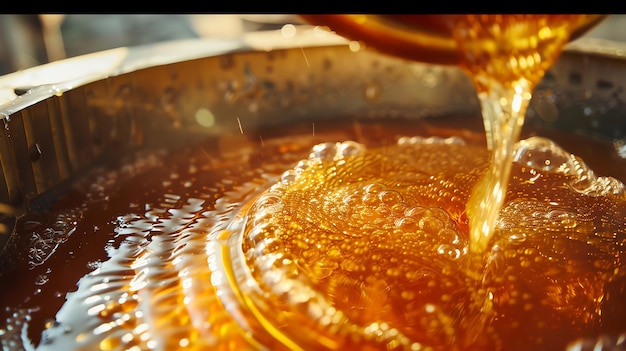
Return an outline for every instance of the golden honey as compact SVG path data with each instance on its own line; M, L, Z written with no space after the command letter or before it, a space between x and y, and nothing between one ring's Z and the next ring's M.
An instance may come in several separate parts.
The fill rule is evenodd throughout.
M574 37L599 21L603 17L598 15L524 14L471 14L467 15L305 15L304 19L312 23L332 25L339 33L356 40L362 40L383 52L410 59L440 64L456 64L465 70L474 83L481 105L488 147L491 152L491 166L474 189L475 195L468 201L467 210L471 225L472 251L479 252L485 251L492 235L498 212L502 205L509 176L513 144L517 141L534 87L557 59L565 45ZM483 262L477 261L478 270Z
M222 156L208 142L170 155L146 154L125 161L119 168L95 173L49 214L24 218L19 227L26 240L23 266L2 282L22 281L7 296L7 325L3 327L3 347L28 341L42 350L205 350L312 349L483 350L561 350L581 337L615 336L622 332L625 313L623 263L626 209L622 167L611 177L599 177L582 161L543 137L527 138L517 146L507 196L490 245L480 281L467 272L472 259L468 221L464 208L474 185L490 165L482 133L444 127L450 122L424 120L409 127L397 121L360 123L357 134L353 125L317 125L315 136L297 133L287 127L284 138L264 138L263 145ZM592 146L598 150L609 146L580 137L570 144ZM63 240L48 257L54 243ZM72 237L59 238L71 229Z
M0 325L3 347L12 350L35 347L39 350L460 350L576 350L619 345L626 321L623 253L626 240L626 168L616 164L614 176L600 176L582 160L550 139L522 134L523 115L534 85L556 58L572 32L588 19L582 16L460 16L452 33L463 55L459 63L475 81L483 109L485 133L461 127L468 115L454 121L375 121L317 126L314 134L301 134L292 126L246 144L223 155L214 149L215 139L170 155L141 154L124 162L118 169L94 172L46 216L31 214L20 221L24 251L21 268L2 278L5 285L19 277L28 282L2 294L6 304L4 325ZM573 144L608 147L586 138L579 137Z

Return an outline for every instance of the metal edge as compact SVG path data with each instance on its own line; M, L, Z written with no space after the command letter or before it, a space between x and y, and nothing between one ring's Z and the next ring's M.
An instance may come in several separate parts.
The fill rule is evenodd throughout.
M132 47L123 47L79 56L49 63L5 75L0 77L0 119L5 118L31 105L88 83L150 67L169 64L198 58L215 56L249 50L256 51L269 51L278 49L299 48L321 46L345 45L350 41L317 26L299 25L293 27L293 32L277 31L249 32L237 39L204 38L173 41ZM621 60L626 59L626 43L608 40L583 37L568 44L563 52L599 56Z
M349 41L332 33L314 26L300 25L293 27L293 31L274 31L250 32L237 39L204 38L172 41L131 47L123 47L79 56L49 63L5 75L0 77L0 116L5 118L16 112L52 96L61 94L74 88L99 80L155 66L243 51L268 51L289 48L341 45L346 45Z
M618 41L604 39L588 38L583 37L569 43L564 50L565 53L575 53L600 56L616 59L626 59L626 43Z
M346 40L327 31L309 26L294 26L284 31L251 32L238 39L192 39L113 49L53 62L0 77L0 127L0 163L0 267L0 273L6 264L4 253L14 239L16 220L28 211L45 211L84 168L106 156L101 146L87 143L106 136L96 135L90 126L95 121L89 119L90 111L84 110L69 114L68 109L78 106L83 109L90 108L85 105L88 93L79 89L90 84L109 84L108 78L118 77L145 69L235 53L256 52L267 52L280 49L323 47L346 45ZM129 125L119 126L117 139L131 139L128 144L133 144L133 121ZM106 145L123 148L129 146L119 141ZM99 122L119 123L100 117ZM103 127L106 131L109 125L98 125ZM78 148L77 145L92 145Z

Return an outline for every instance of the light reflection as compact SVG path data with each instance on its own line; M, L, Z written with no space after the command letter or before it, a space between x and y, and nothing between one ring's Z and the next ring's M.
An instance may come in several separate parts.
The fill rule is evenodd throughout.
M87 312L88 315L97 315L106 308L105 304L101 304L103 303L99 304L98 304L88 309Z
M77 335L75 339L78 343L81 343L88 339L88 334L86 332L82 332Z
M539 39L543 41L552 37L552 32L550 28L551 27L546 26L544 27L543 27L539 30L538 35Z
M138 256L130 267L132 269L138 269L147 265L149 261L149 256L145 251L142 255ZM155 216L156 217L155 221L159 218Z
M281 29L281 35L286 38L291 38L295 36L297 31L296 32L296 27L292 24L285 24Z
M121 341L124 343L128 343L132 341L134 339L134 335L131 333L126 333L121 337Z
M144 270L138 271L136 275L134 276L133 277L129 284L129 289L132 291L138 291L146 287L148 283L144 278L148 276L149 268L145 268Z
M212 127L215 123L215 117L212 112L208 109L204 108L200 108L196 111L195 115L195 119L198 124L203 127L208 127L206 128Z
M128 313L124 313L119 319L118 317L119 324L124 324L124 322L128 322L132 317Z
M518 114L521 110L523 100L519 86L516 86L515 90L516 90L515 94L513 96L513 100L511 105L512 111L513 112Z
M357 52L361 50L361 43L357 41L350 41L349 46L349 50L352 52Z
M313 28L313 32L316 37L321 38L328 36L329 33L333 33L332 31L329 27L325 26L316 26Z
M101 300L103 300L102 299L101 295L93 295L89 296L85 299L85 303L89 305L93 304Z
M158 345L158 342L155 340L149 340L147 343L148 348L152 349L156 349Z
M116 326L116 323L112 322L108 322L110 323L105 323L101 324L95 328L94 329L93 331L94 335L99 335L108 332L114 327Z
M186 338L183 338L179 340L179 346L182 347L188 347L190 344L190 340Z
M134 333L137 334L141 334L147 331L149 328L148 324L144 323L137 325L134 330Z
M220 271L216 271L211 274L211 284L214 286L222 286L223 282L223 275Z
M96 292L102 290L108 289L109 288L109 284L107 282L103 282L103 283L94 284L90 289L91 291Z
M370 334L376 334L380 333L380 329L378 324L379 323L375 322L367 326L364 330L365 333Z

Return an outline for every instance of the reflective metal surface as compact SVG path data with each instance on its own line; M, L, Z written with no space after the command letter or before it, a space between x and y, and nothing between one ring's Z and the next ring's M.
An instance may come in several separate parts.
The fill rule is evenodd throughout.
M137 148L166 144L173 148L213 135L237 132L297 119L359 115L365 118L415 118L464 114L478 117L479 109L470 80L458 68L409 62L359 49L357 44L313 27L303 26L268 32L248 33L239 40L193 40L111 50L57 62L0 77L0 114L4 127L0 131L0 160L1 164L0 199L5 228L0 236L0 250L6 247L15 218L28 211L44 211L82 172L96 164L101 165ZM537 123L614 140L618 144L626 137L626 124L623 88L626 83L626 46L621 43L584 39L572 43L538 87L527 123Z

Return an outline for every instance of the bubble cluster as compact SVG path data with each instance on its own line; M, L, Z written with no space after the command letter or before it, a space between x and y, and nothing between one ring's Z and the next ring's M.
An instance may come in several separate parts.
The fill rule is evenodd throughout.
M625 185L617 179L610 177L597 177L594 172L586 165L584 161L575 155L567 152L561 148L555 143L549 139L538 137L531 137L517 143L513 161L540 171L570 176L571 179L568 184L575 190L584 194L598 196L612 195L624 198L626 189Z
M289 307L267 300L271 310L283 310L288 314L306 316L313 310L332 310L334 323L319 323L318 330L334 335L348 333L350 340L371 340L382 343L393 342L408 348L414 342L428 340L433 345L469 343L473 345L489 344L522 333L549 335L559 329L546 321L563 324L572 319L577 321L565 335L599 324L607 304L607 281L623 281L622 274L611 271L623 251L610 246L615 240L601 242L607 230L624 232L623 183L598 177L580 160L546 139L536 137L524 140L517 145L511 188L499 217L491 249L487 252L481 280L476 281L467 270L474 257L469 253L467 220L463 210L473 185L487 167L487 153L457 137L400 137L395 147L369 149L357 142L325 143L314 146L308 157L283 174L279 181L259 197L247 213L249 219L243 232L242 241L246 263L260 289L294 306ZM516 317L532 321L532 326L518 323ZM538 336L533 343L549 345L548 341ZM386 331L373 332L375 325L385 325ZM490 331L483 336L471 335L479 330Z
M626 202L620 181L596 176L582 161L546 139L532 138L519 143L504 207L499 214L494 236L483 257L469 250L468 219L464 209L473 187L489 165L489 155L482 145L460 137L411 136L377 146L353 141L339 142L279 143L265 154L241 160L228 154L206 166L206 150L198 157L177 156L180 166L164 163L160 171L125 185L119 192L107 194L107 206L90 208L72 231L107 233L105 257L85 259L79 266L88 271L70 293L53 287L63 269L41 270L33 276L30 288L42 302L51 289L66 300L54 318L47 320L38 350L70 349L257 349L482 350L561 349L584 334L593 337L571 345L584 348L601 333L619 336L626 321L624 250L626 246ZM17 318L12 309L0 335L9 349L19 349L24 326L31 323L29 311ZM266 139L264 148L275 144Z

